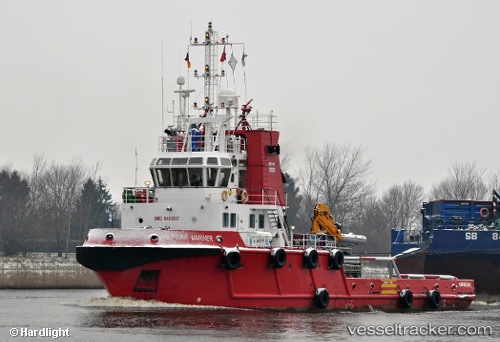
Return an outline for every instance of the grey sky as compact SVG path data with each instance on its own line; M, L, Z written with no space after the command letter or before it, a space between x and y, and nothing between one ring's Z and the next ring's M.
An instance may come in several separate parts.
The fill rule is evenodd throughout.
M78 156L89 166L102 161L102 171L115 198L119 200L122 187L135 185L135 147L138 151L139 183L149 178L148 167L156 152L161 122L161 43L163 39L164 99L170 110L178 75L188 76L184 60L192 24L193 37L202 37L208 21L213 21L215 30L234 41L245 43L248 99L253 98L253 107L264 114L272 110L277 114L283 153L292 156L292 174L297 175L306 147L320 146L326 142L363 144L373 164L371 176L378 184L379 193L396 183L412 180L423 185L426 191L443 178L452 162L474 161L494 172L500 168L496 142L499 136L500 53L500 1L251 1L239 2L217 1L65 1L0 1L0 64L1 166L9 162L17 169L30 170L34 153L44 153L48 160L66 163ZM202 85L192 82L189 86L201 92Z

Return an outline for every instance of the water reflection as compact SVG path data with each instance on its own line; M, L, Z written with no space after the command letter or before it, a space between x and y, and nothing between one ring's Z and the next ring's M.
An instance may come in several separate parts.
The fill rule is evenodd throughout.
M92 310L92 315L85 315L83 326L111 328L135 328L139 327L162 328L181 328L205 330L229 331L236 333L240 332L247 337L249 331L260 335L264 334L286 334L296 331L309 331L314 334L319 335L335 333L340 325L339 313L321 313L321 320L319 314L313 313L274 312L217 308L102 308L98 310Z
M472 325L479 324L492 326L494 330L492 337L499 337L498 315L500 314L499 304L477 303L469 310L446 315L441 312L398 313L390 314L381 312L367 313L332 312L278 312L211 307L186 306L119 298L102 298L84 303L84 313L81 318L82 326L92 328L108 328L133 329L137 332L146 330L150 333L164 335L191 336L200 334L212 340L218 337L240 340L257 339L296 339L300 340L315 339L349 339L348 327L364 325L378 325L389 326L397 322L406 325L425 325L431 323L438 325L455 325L459 324ZM398 341L413 340L408 336L404 337ZM397 337L391 335L390 340Z
M253 338L268 338L278 335L300 334L304 338L308 336L327 336L332 334L345 333L345 324L358 314L349 313L317 312L279 312L212 307L184 306L128 299L108 298L104 299L94 299L80 305L87 307L87 311L82 317L82 325L88 327L115 328L145 328L169 330L216 331L220 334L226 332L234 337L249 338L249 331Z

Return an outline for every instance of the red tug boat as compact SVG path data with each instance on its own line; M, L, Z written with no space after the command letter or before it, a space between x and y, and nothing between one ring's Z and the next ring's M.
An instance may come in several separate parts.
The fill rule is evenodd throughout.
M474 280L461 280L449 275L400 274L392 257L360 257L348 256L353 245L367 241L364 236L343 233L326 206L318 202L315 208L311 234L294 234L287 223L285 214L286 202L280 165L279 132L273 128L275 116L251 113L250 101L243 105L239 114L238 95L229 89L221 89L228 73L223 69L227 64L232 70L231 80L239 64L233 54L240 51L242 68L246 57L243 44L230 42L228 37L220 38L209 23L204 40L193 39L188 47L205 49L204 71L194 71L194 77L204 81L204 104L199 106L195 102L192 108L200 111L198 115L188 115L186 103L192 90L183 88L184 78L178 77L180 111L173 126L169 126L160 138L158 156L149 164L153 183L146 182L146 187L126 187L123 192L122 229L99 228L91 230L83 245L76 249L79 264L94 270L110 295L182 304L277 310L331 309L336 310L435 310L466 309L475 298ZM386 269L383 276L368 275L367 271L378 269L364 265L370 261L383 263ZM188 51L186 59L189 68L191 63Z

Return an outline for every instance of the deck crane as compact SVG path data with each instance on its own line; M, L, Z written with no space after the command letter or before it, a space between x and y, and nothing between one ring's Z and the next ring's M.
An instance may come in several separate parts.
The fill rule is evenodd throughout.
M324 233L325 231L335 238L337 242L342 241L342 230L341 232L342 225L333 218L327 205L321 203L317 203L314 208L313 224L311 233L315 234Z

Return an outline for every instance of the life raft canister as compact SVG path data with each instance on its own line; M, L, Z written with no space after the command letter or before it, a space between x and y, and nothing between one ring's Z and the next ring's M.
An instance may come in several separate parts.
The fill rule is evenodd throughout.
M324 309L328 307L329 301L329 294L326 288L319 288L315 290L314 299L314 304L317 308Z
M413 299L414 299L412 291L408 289L404 289L399 293L400 297L400 302L402 307L408 309L412 307L413 303Z

